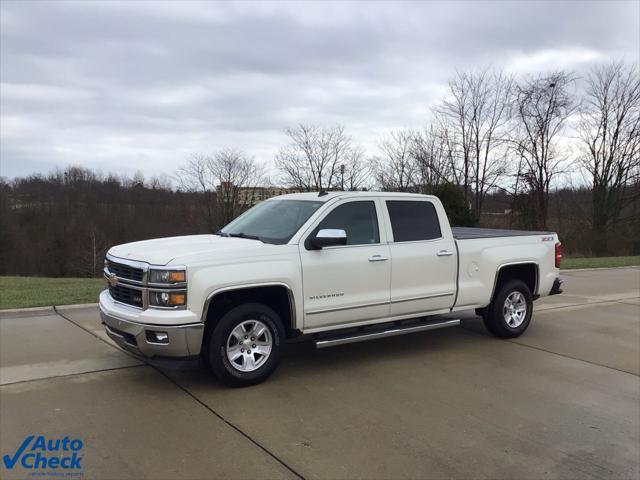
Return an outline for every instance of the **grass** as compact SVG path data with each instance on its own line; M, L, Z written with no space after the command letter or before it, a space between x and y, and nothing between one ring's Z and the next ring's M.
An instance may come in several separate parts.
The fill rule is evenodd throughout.
M0 309L23 308L58 305L65 305L97 302L100 291L105 288L105 281L101 278L56 278L34 277L6 277L0 277ZM562 269L566 270L582 268L599 268L633 266L640 266L640 256L623 256L619 257L569 258L562 258Z
M34 277L13 277L1 276L0 281L0 309L23 308L45 306L90 303L94 303L98 301L99 292L105 288L105 280L101 278L56 278Z
M608 268L613 267L636 266L640 265L640 256L621 256L617 257L607 257L563 258L562 260L561 267L563 270L584 268Z

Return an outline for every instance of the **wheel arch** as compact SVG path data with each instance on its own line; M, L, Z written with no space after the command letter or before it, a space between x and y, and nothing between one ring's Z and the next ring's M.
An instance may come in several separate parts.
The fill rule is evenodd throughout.
M292 337L297 335L296 322L296 310L294 293L290 286L282 282L266 282L262 283L230 286L217 289L210 293L207 297L203 308L201 321L205 324L205 339L207 332L214 328L220 318L233 307L246 303L258 302L268 306L281 316L286 337Z
M492 302L500 287L510 280L516 279L521 280L528 286L534 298L537 298L537 293L539 282L539 266L537 262L529 261L507 263L499 265L495 274L492 293L490 298Z

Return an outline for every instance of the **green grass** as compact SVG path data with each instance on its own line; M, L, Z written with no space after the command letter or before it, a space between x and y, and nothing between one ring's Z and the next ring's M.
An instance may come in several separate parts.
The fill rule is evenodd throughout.
M98 301L99 292L105 288L105 280L101 278L56 278L34 277L0 277L0 309L23 308L45 306L90 303L94 303Z
M562 259L561 268L564 270L568 269L591 268L604 268L613 267L636 266L640 265L640 256L621 256L619 257L606 257L564 258Z

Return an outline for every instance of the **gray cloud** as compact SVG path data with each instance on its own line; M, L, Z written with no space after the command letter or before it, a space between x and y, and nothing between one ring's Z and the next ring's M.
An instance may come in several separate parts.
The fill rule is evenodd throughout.
M583 69L596 62L622 58L637 62L640 30L638 2L381 2L220 3L216 2L4 2L0 4L1 39L0 44L0 174L12 177L71 163L118 172L170 173L192 153L232 147L245 149L267 163L286 140L282 129L300 122L343 125L372 152L381 133L392 128L421 126L429 120L429 105L444 96L446 82L456 69L477 69L490 65L522 74L548 68Z

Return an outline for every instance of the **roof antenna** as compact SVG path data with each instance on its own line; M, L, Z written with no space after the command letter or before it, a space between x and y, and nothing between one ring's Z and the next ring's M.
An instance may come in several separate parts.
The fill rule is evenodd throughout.
M318 197L322 197L328 195L328 192L324 190L322 190L318 193Z

